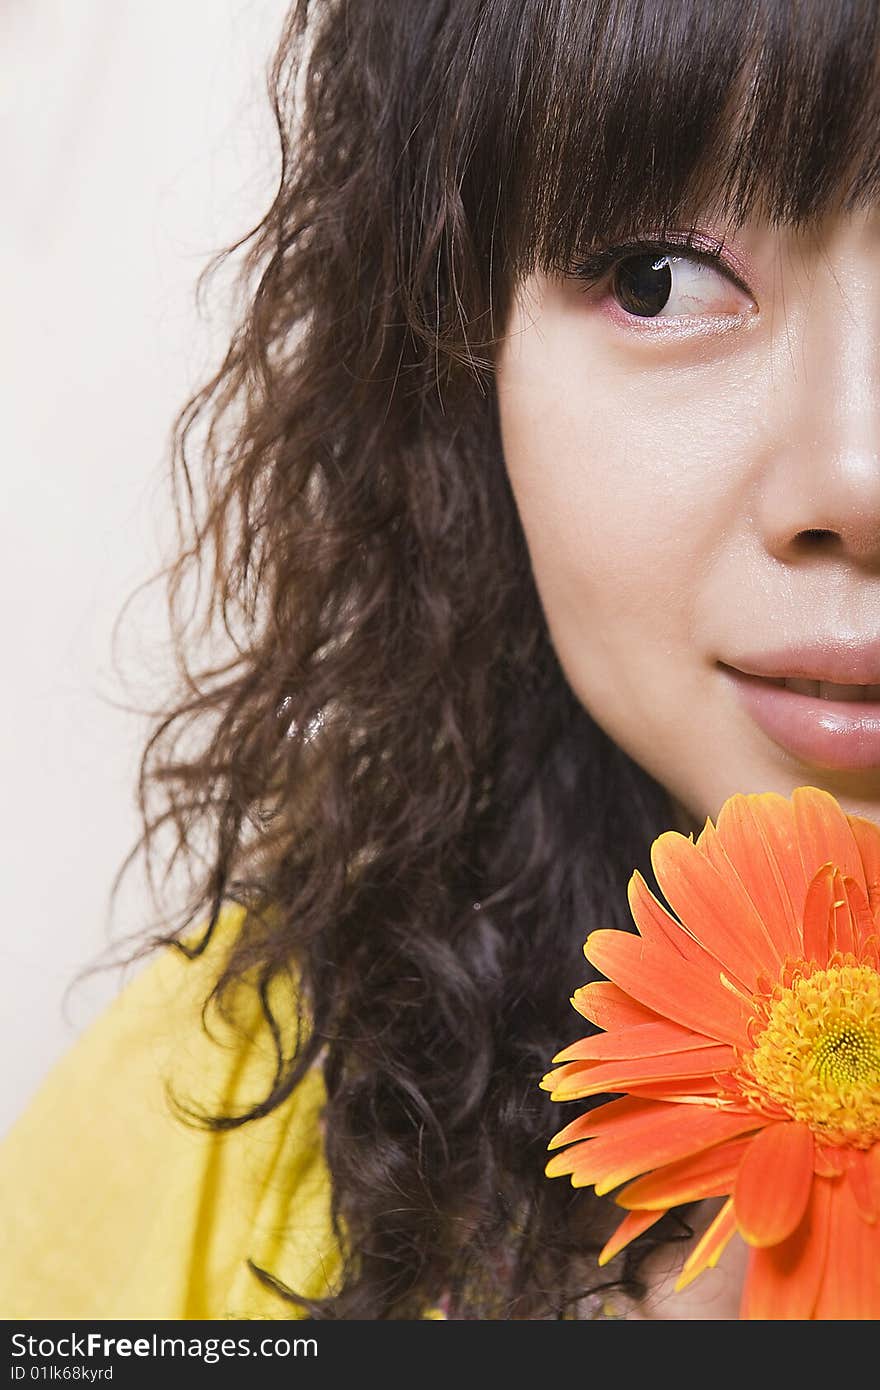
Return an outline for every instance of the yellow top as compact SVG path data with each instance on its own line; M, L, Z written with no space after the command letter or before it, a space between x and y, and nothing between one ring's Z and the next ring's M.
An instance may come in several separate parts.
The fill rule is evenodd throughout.
M237 1029L210 1014L210 1037L201 1025L201 1008L243 914L229 908L204 955L191 963L170 947L140 971L55 1068L0 1147L0 1316L7 1319L287 1319L305 1314L262 1283L248 1267L248 1258L292 1289L312 1298L329 1292L341 1264L329 1220L329 1179L322 1152L320 1117L325 1092L320 1071L314 1068L284 1103L267 1116L221 1134L194 1128L174 1117L165 1093L166 1079L180 1098L230 1113L265 1095L273 1073L273 1050L255 988L244 983L237 987L233 1006Z

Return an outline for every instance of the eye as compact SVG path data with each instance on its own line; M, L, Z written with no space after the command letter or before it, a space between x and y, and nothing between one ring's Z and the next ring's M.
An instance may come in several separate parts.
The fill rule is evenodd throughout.
M618 262L612 271L609 289L624 313L641 318L675 318L696 315L725 316L743 313L742 293L722 271L692 256L676 254L643 253L628 256Z
M600 245L581 251L562 273L573 277L595 301L613 301L617 320L687 320L736 318L758 310L748 286L729 262L723 243L693 232L686 239L673 241L640 238L616 245Z

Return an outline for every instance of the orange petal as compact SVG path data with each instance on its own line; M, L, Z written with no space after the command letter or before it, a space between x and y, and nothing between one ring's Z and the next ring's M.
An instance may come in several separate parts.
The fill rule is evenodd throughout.
M814 1138L808 1126L793 1122L779 1122L767 1126L755 1136L740 1166L734 1191L734 1201L738 1225L746 1241L753 1246L775 1245L789 1237L802 1220L809 1199L813 1178Z
M674 953L674 957L680 957L695 964L705 964L706 954L704 949L676 918L672 916L651 891L640 872L636 869L630 877L627 892L631 913L641 937L647 948L665 949Z
M660 1105L652 1107L652 1113L643 1116L640 1123L632 1120L624 1133L616 1134L613 1129L597 1138L573 1146L552 1158L545 1169L548 1176L571 1174L574 1186L594 1186L599 1196L643 1173L754 1129L759 1119L754 1113L744 1114L701 1105Z
M860 953L863 942L874 932L874 923L865 890L858 882L849 875L840 875L843 905L836 905L833 925L834 941L834 949L843 952Z
M629 1243L662 1218L664 1211L640 1211L636 1212L628 1212L598 1256L598 1265L604 1266Z
M862 963L871 965L875 970L880 971L880 934L880 923L875 923L875 932L870 938L863 940L860 953Z
M655 840L651 849L651 860L659 886L674 911L694 937L721 965L726 973L751 991L760 975L778 975L779 955L767 939L761 919L747 894L733 886L733 880L721 874L691 840L676 831L666 831Z
M607 1092L623 1092L636 1085L661 1081L680 1081L728 1070L737 1061L734 1049L725 1045L715 1045L674 1053L654 1056L621 1058L603 1062L568 1063L547 1074L541 1084L545 1089L552 1087L551 1096L553 1100L578 1099Z
M642 1003L675 1022L723 1042L746 1047L749 1042L747 1028L749 1013L741 999L722 984L717 966L706 957L706 968L700 967L659 951L649 952L638 936L614 929L600 929L589 936L584 949L590 962Z
M865 1151L851 1151L847 1177L857 1206L864 1220L875 1223L880 1217L880 1144L875 1144L872 1149Z
M714 1074L711 1076L693 1077L654 1082L633 1082L629 1093L635 1097L679 1104L705 1104L708 1100L716 1104L719 1094L719 1084ZM743 1111L749 1110L745 1102L737 1108Z
M804 910L804 957L826 966L830 955L833 951L861 953L864 944L875 928L865 892L857 881L828 864L818 871L808 889Z
M675 1291L680 1291L686 1287L704 1270L715 1266L731 1238L736 1233L736 1221L734 1216L732 1199L728 1199L689 1255L675 1284Z
M852 815L847 818L859 851L864 871L870 908L875 917L880 911L880 826L868 818Z
M732 894L739 902L738 914L742 919L758 925L763 943L763 948L774 963L774 973L778 973L785 959L788 930L784 917L780 922L778 905L776 909L776 916L763 914L758 908L755 898L761 894L757 891L760 869L760 842L753 848L752 855L758 870L752 869L751 878L743 879L731 860L719 835L711 820L707 819L704 828L697 841L697 846L723 879Z
M539 1088L552 1092L554 1097L558 1096L560 1088L564 1088L569 1099L577 1098L576 1092L581 1080L588 1072L588 1064L580 1062L571 1062L554 1069L543 1076L539 1083Z
M575 990L571 1003L580 1014L604 1030L635 1026L643 1023L656 1022L659 1017L654 1011L637 1002L610 980L590 983Z
M844 1180L834 1184L831 1202L829 1241L824 1273L813 1313L815 1320L875 1320L880 1318L880 1229L877 1225L866 1222L859 1211L851 1186Z
M844 1174L848 1167L848 1151L836 1146L817 1143L815 1147L814 1164L814 1172L824 1177L835 1177Z
M773 793L744 795L738 792L726 800L718 814L716 832L728 859L737 873L763 922L770 925L781 956L799 957L801 945L801 915L806 885L799 853L793 810L786 798Z
M595 1106L569 1123L553 1137L548 1146L549 1150L571 1141L595 1137L611 1129L621 1137L631 1132L639 1134L645 1122L651 1123L651 1117L658 1115L666 1108L659 1103L632 1097L624 1097Z
M669 1053L705 1048L710 1041L703 1035L666 1020L662 1020L580 1039L553 1057L553 1064L572 1060L599 1060L629 1058L642 1058Z
M835 903L839 900L836 896L836 879L840 876L830 862L817 871L809 884L803 912L803 953L806 960L815 962L821 967L827 966L830 953Z
M753 1249L744 1286L740 1317L749 1320L811 1320L824 1271L829 1237L830 1212L833 1191L840 1181L816 1177L813 1182L805 1216L794 1233L778 1245Z
M731 1194L742 1156L753 1140L737 1138L668 1165L630 1183L614 1198L618 1204L630 1209L665 1209L691 1201Z
M811 786L802 786L794 790L791 797L797 828L799 849L807 882L811 880L819 869L830 860L836 869L856 879L863 891L867 891L862 858L847 816L837 800L826 790Z
M589 1048L589 1044L604 1038L605 1034L598 1034L594 1037L586 1037L579 1039L553 1056L552 1061L554 1066L564 1063L579 1061L591 1060L591 1054Z

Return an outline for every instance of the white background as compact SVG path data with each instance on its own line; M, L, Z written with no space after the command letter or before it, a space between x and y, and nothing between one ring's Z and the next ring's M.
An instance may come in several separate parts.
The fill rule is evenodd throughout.
M0 734L0 845L4 922L0 940L0 1132L16 1117L50 1066L130 975L103 974L74 992L62 1009L64 988L107 944L109 893L114 875L137 832L133 780L145 725L117 705L131 698L114 669L111 642L113 624L132 589L156 571L172 534L167 442L175 413L221 351L229 327L222 306L208 319L195 308L195 279L212 254L248 230L268 206L278 159L264 75L286 12L285 0L2 0L0 8L0 593L3 653ZM163 648L165 612L158 594L138 609L144 651ZM136 902L113 927L114 938L138 927Z

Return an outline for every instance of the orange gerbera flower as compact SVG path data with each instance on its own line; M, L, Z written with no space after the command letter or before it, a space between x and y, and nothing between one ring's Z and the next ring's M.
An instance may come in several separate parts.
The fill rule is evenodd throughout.
M751 1245L740 1316L749 1319L876 1319L880 1314L880 830L871 819L845 814L833 795L804 785L789 800L777 794L733 795L696 839L670 831L657 838L650 853L656 879L676 918L658 901L636 870L627 893L638 934L599 929L585 942L585 956L608 980L579 988L571 1003L603 1031L565 1048L542 1083L556 1101L618 1093L564 1127L548 1146L562 1149L547 1165L548 1176L570 1175L572 1184L610 1193L628 1213L599 1257L603 1264L675 1205L705 1198L728 1198L684 1265L678 1289L716 1262L736 1231Z

